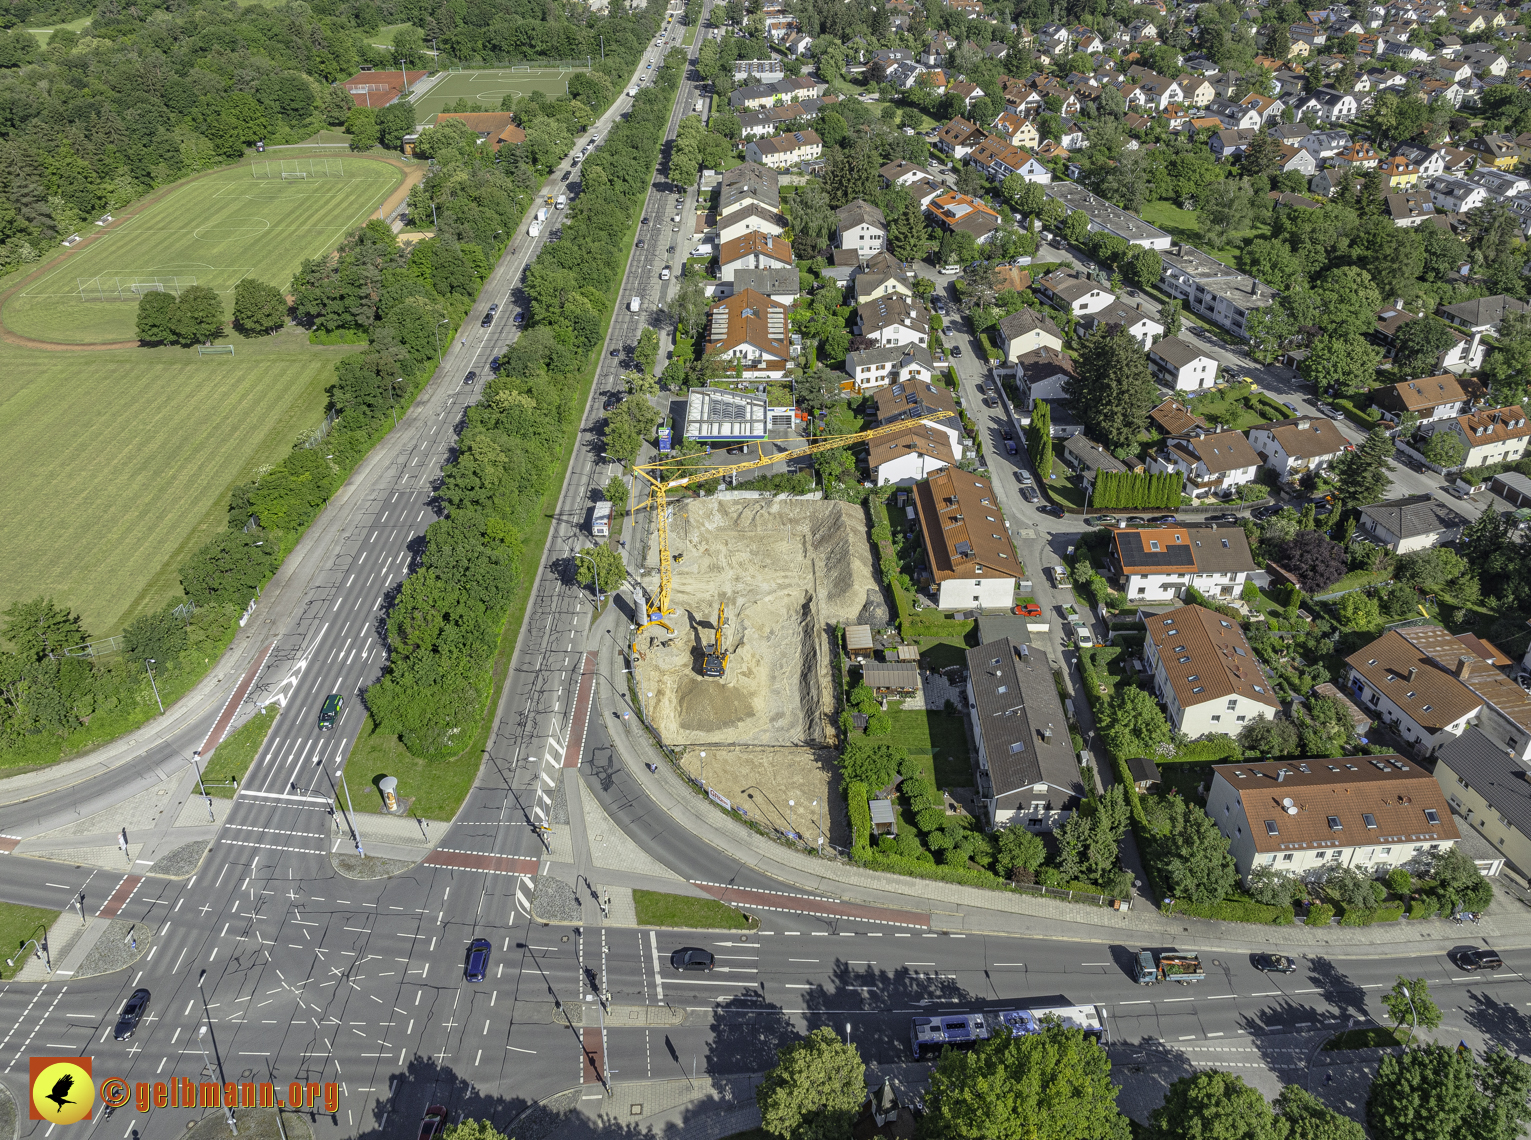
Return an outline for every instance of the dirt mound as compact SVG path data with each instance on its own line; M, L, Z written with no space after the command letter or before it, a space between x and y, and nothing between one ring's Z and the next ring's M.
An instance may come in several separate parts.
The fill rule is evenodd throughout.
M828 639L836 623L854 622L874 599L882 606L862 509L845 503L763 499L737 500L702 499L677 502L669 527L672 554L682 558L672 566L672 603L677 636L666 646L645 635L637 674L652 722L666 741L675 744L817 745L831 739L832 685ZM726 607L724 644L731 654L726 677L720 681L701 676L702 655L714 644L718 602ZM648 588L657 588L657 550L651 545L643 581Z

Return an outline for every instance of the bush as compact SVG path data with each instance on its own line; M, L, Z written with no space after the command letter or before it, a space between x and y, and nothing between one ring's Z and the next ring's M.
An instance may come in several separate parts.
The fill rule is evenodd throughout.
M1393 903L1380 906L1372 913L1372 921L1376 923L1391 922L1401 919L1404 913L1404 905L1400 903Z
M1434 901L1421 899L1410 902L1408 917L1412 919L1423 919L1431 917L1436 913L1438 906Z
M869 842L872 826L866 785L853 781L846 784L844 790L847 802L849 820L852 830L852 851L855 856L869 851Z
M1412 890L1413 885L1411 876L1407 869L1398 866L1387 873L1386 880L1387 888L1396 895L1402 897L1407 896Z
M1307 926L1327 926L1335 913L1334 907L1328 904L1318 904L1309 908L1309 912L1305 922Z

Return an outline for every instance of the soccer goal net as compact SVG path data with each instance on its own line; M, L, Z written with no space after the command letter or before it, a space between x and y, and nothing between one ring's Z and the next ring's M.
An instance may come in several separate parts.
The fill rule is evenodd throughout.
M325 158L255 161L251 165L252 177L256 180L274 180L293 181L311 178L345 178L342 159Z
M210 356L227 355L232 357L234 354L234 347L231 343L227 345L202 345L197 348L199 356Z
M77 278L78 295L82 301L135 301L145 294L153 292L169 292L179 297L183 290L198 283L195 276L145 276L101 275L95 277Z

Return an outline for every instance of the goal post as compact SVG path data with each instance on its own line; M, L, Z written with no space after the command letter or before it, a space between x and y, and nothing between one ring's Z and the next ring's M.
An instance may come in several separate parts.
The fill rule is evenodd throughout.
M199 357L227 355L231 357L234 356L234 347L231 343L226 345L201 345L197 346Z
M308 172L300 171L288 172L284 171L281 176L282 180L306 180L309 176Z
M259 180L295 181L311 178L345 178L344 160L336 158L300 158L296 159L264 160L251 163L252 179Z
M178 297L184 289L197 284L197 276L117 275L107 274L86 278L77 278L77 295L82 302L135 302L148 293L157 292L169 292Z

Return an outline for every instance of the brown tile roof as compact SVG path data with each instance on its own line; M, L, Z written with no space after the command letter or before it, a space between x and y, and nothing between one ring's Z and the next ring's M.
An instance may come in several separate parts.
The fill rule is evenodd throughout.
M911 451L917 451L937 459L949 466L955 466L958 460L952 448L950 434L925 422L913 424L905 431L883 436L868 442L868 460L870 468L875 469L901 458Z
M1457 378L1450 372L1399 383L1388 386L1377 393L1374 402L1392 410L1419 412L1447 403L1459 403L1467 398Z
M983 573L1006 577L1018 576L1022 566L1010 540L990 482L980 476L948 466L915 487L915 504L933 580L938 583L954 577L976 577L980 566Z
M890 423L905 415L923 415L942 411L955 414L958 410L955 398L951 390L943 385L934 385L924 381L905 381L878 389L875 395L875 419L878 424Z
M1517 405L1494 409L1479 409L1457 418L1457 422L1466 436L1469 448L1495 443L1506 439L1527 437L1531 432L1524 409Z
M1365 846L1373 843L1450 842L1460 838L1441 789L1432 774L1402 756L1386 756L1214 765L1213 772L1237 791L1248 821L1255 851L1265 853L1328 847ZM1296 813L1288 812L1286 800L1291 800ZM1427 810L1436 814L1435 823L1428 820ZM1365 817L1370 816L1376 827L1369 826Z
M1253 430L1269 430L1288 456L1309 458L1335 454L1345 449L1349 444L1332 420L1322 417L1309 417L1305 416L1266 423Z
M1188 708L1230 696L1241 696L1271 708L1273 713L1281 707L1260 669L1238 624L1202 607L1191 604L1148 618L1147 629L1181 708Z
M1453 673L1460 657L1472 657L1466 647L1457 643L1459 652L1449 653L1444 645L1436 646L1443 659L1438 660L1395 629L1391 631L1346 658L1347 664L1376 690L1384 694L1418 724L1432 730L1439 730L1458 721L1481 707L1483 700Z
M793 265L793 256L790 243L783 239L760 231L751 231L722 243L719 253L719 265L726 265L757 253L787 266Z
M525 132L513 122L513 115L509 112L498 112L468 113L444 112L436 116L437 126L447 120L462 121L470 130L486 139L496 152L504 144L516 145L526 140Z
M708 322L708 343L705 350L709 354L728 351L741 345L747 344L783 361L789 357L787 308L752 289L747 288L710 307Z
M1419 649L1429 654L1439 667L1453 670L1459 666L1463 657L1469 657L1462 682L1479 697L1522 728L1531 730L1531 696L1476 652L1474 647L1436 626L1419 626L1402 631L1405 638ZM1509 660L1496 650L1493 655L1506 665Z
M1171 442L1171 449L1180 453L1194 467L1198 459L1210 474L1218 474L1227 471L1259 466L1261 461L1243 434L1234 431L1198 433L1194 431Z
M1157 425L1168 435L1179 435L1196 427L1206 428L1208 426L1204 420L1190 413L1187 406L1173 398L1169 398L1149 413L1150 420Z

